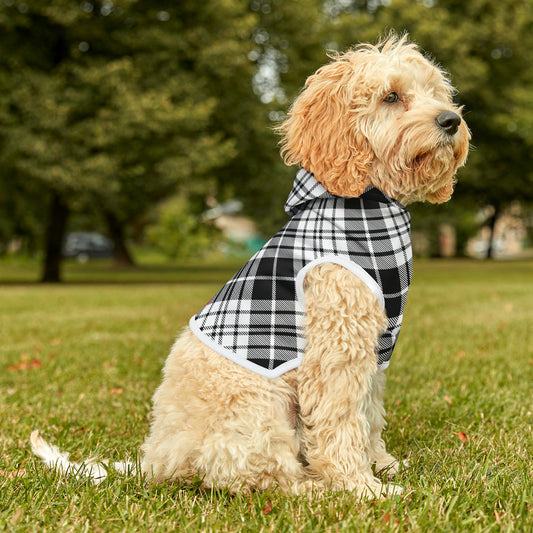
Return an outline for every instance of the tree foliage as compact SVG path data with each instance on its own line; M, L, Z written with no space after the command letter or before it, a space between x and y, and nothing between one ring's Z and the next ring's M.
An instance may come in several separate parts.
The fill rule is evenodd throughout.
M181 184L206 194L210 188L209 172L235 155L235 141L209 126L217 103L210 77L194 65L206 61L205 56L217 56L224 41L238 53L227 58L225 66L238 72L249 47L246 37L251 31L251 19L237 2L212 2L218 9L199 11L192 2L182 2L165 11L166 3L126 2L115 8L112 3L69 3L57 1L5 6L0 10L2 86L0 104L3 142L0 157L9 172L2 173L2 181L25 180L46 191L53 200L58 196L71 210L95 202L104 213L111 213L124 225L143 216L152 205L172 192ZM193 59L191 49L195 42L202 42L202 53ZM190 19L199 14L202 19L202 29ZM235 15L240 15L231 26L224 22Z
M0 241L6 242L12 235L27 236L30 247L54 227L66 227L68 212L99 212L110 231L143 225L151 208L164 199L179 193L187 197L194 217L204 208L206 197L243 199L247 210L268 234L283 220L283 202L291 186L294 170L285 168L279 158L273 129L310 73L326 60L325 49L344 49L359 41L375 41L390 30L407 33L449 70L474 138L468 167L460 174L456 195L463 205L493 204L497 209L514 199L533 202L533 175L527 162L533 142L532 78L533 0L469 0L216 0L196 1L86 0L79 2L56 0L26 2L12 0L0 2ZM432 211L416 208L426 218Z
M32 183L57 205L57 196L68 209L83 209L91 203L123 225L139 222L158 201L183 189L199 207L207 195L252 197L251 205L263 206L279 169L268 106L260 100L266 93L259 81L257 65L261 65L264 71L296 79L305 62L297 50L316 50L317 40L301 43L296 41L312 23L314 10L300 10L295 2L224 0L166 2L98 1L69 2L56 0L27 3L5 2L0 6L0 68L2 72L0 104L0 135L3 139L0 161L7 170L0 175L1 181L21 180ZM302 7L317 6L318 2L307 0Z

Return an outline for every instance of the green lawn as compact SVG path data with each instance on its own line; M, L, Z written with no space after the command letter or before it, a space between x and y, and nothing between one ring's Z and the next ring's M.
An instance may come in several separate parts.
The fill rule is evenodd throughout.
M395 480L406 488L404 496L377 502L360 502L348 493L333 493L310 502L305 497L288 497L272 492L233 497L226 493L176 485L145 486L140 479L112 475L98 487L81 480L63 480L48 471L29 453L28 436L37 427L49 441L72 453L74 461L92 454L117 460L135 454L149 428L150 397L159 381L161 367L177 332L239 265L229 260L223 264L205 263L173 268L162 265L130 271L115 270L106 263L84 266L69 264L64 278L71 283L59 286L41 286L27 282L36 278L35 265L0 264L0 304L0 530L19 531L400 531L507 531L528 532L533 530L532 388L533 380L533 262L415 262L415 276L409 298L402 333L391 364L386 399L389 423L386 436L392 454L410 459L410 465Z

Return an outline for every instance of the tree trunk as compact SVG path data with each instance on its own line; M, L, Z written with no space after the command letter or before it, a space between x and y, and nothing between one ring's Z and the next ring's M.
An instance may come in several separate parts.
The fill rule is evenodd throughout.
M495 234L495 226L500 214L500 207L496 205L494 207L494 212L490 220L489 225L490 231L489 240L488 244L487 249L486 259L493 259L495 250L494 246Z
M105 211L104 214L108 228L109 236L114 244L114 257L116 265L125 266L135 266L135 262L126 245L123 225L113 213L109 211Z
M69 213L69 209L57 192L54 192L50 202L45 238L45 255L41 282L56 283L61 281L60 271L62 258L62 248L66 230L66 226Z

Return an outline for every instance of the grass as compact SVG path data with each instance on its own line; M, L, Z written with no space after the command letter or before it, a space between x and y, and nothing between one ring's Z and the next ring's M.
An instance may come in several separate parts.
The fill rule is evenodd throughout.
M136 477L122 477L112 473L99 487L77 479L61 479L44 468L28 451L29 432L38 427L50 441L71 452L75 461L91 454L116 460L135 454L149 428L150 398L159 381L161 367L175 335L191 315L203 305L239 265L230 261L223 263L191 264L178 268L159 266L132 271L117 271L105 263L67 266L65 277L70 283L60 286L43 286L29 283L37 273L34 265L0 264L0 327L0 530L19 531L399 531L444 532L533 531L532 431L533 335L533 262L415 261L415 277L409 297L403 329L390 369L386 400L389 424L385 435L390 451L398 457L409 457L410 464L395 480L407 489L403 496L384 501L360 502L349 493L331 493L322 498L287 497L274 492L253 493L250 498L178 484L148 486Z

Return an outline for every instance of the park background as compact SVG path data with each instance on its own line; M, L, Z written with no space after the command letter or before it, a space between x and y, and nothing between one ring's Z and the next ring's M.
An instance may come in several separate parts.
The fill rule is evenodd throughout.
M420 205L412 206L414 247L417 255L518 256L531 247L533 226L533 173L530 154L533 142L533 3L528 0L420 0L304 0L126 1L0 1L0 254L4 257L28 257L41 264L36 279L60 281L62 250L68 232L91 231L106 235L114 245L115 264L132 266L156 256L176 261L218 253L246 255L285 222L283 206L296 170L282 165L274 131L309 74L327 60L327 51L344 50L358 42L375 42L391 30L408 35L449 72L473 136L468 166L460 171L454 201L439 207Z
M188 0L170 1L0 0L0 397L0 529L11 531L496 531L532 531L533 527L532 391L533 373L533 263L531 259L533 191L533 0ZM405 32L450 73L472 134L472 149L451 202L441 206L411 205L416 261L402 332L391 366L385 402L389 424L385 438L392 453L411 462L394 480L407 489L403 497L362 503L349 493L330 493L321 498L287 497L273 491L233 496L224 491L203 491L199 482L152 486L138 478L113 475L97 487L82 479L64 480L44 468L28 451L28 436L35 428L78 460L90 456L133 459L149 428L150 397L160 381L164 359L178 331L240 266L253 249L286 221L283 206L296 170L282 165L274 130L308 75L327 60L326 50L343 50L358 42L375 41L390 31ZM113 257L85 262L61 257L67 234L95 231L113 241Z

